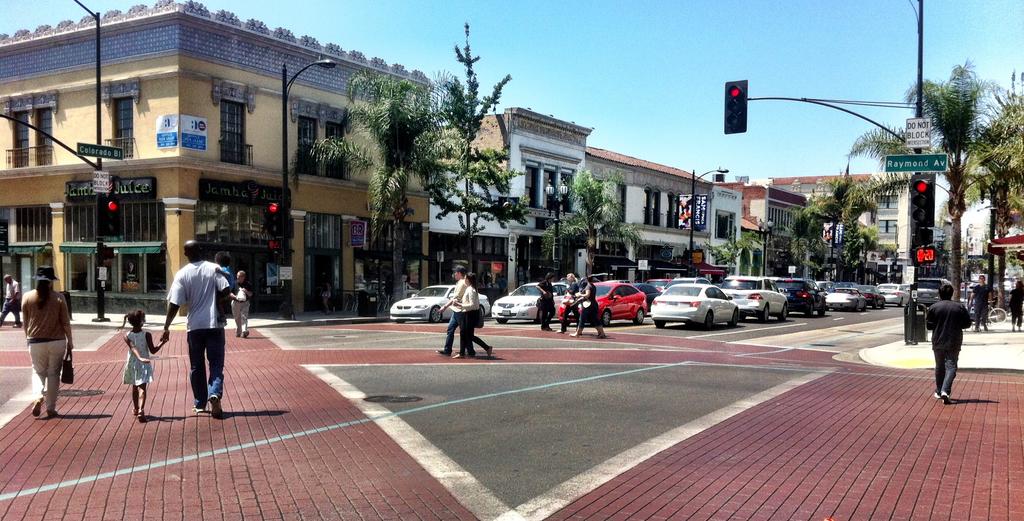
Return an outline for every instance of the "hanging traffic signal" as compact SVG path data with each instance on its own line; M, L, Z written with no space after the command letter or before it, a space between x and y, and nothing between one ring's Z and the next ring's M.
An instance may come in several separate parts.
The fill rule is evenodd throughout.
M725 106L724 129L724 134L745 133L747 129L747 80L740 81L725 82Z
M264 210L264 232L272 238L279 238L283 236L283 213L279 204L275 202L267 204Z
M102 195L98 197L97 220L97 236L101 238L109 240L122 238L122 227L123 219L120 202L116 197L108 195Z
M923 247L918 247L915 251L914 261L917 266L921 266L934 265L937 260L937 252L936 248L929 246L925 246Z
M910 184L910 220L912 232L912 248L928 246L933 242L933 235L935 204L935 177L931 174L916 174L911 177Z

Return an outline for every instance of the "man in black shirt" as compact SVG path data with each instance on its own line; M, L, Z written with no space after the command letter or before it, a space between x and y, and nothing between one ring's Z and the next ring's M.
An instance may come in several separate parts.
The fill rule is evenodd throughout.
M943 400L944 404L951 404L951 387L956 374L959 353L962 345L963 337L963 330L971 327L971 318L965 307L959 303L951 300L953 293L953 286L944 283L939 290L940 301L929 307L926 320L927 329L933 331L932 336L933 351L936 364L935 368L936 386L934 397Z
M987 324L987 319L990 293L990 289L986 283L986 275L980 275L978 284L972 287L970 303L974 312L974 332L979 331L979 327L983 327L985 331L988 331Z

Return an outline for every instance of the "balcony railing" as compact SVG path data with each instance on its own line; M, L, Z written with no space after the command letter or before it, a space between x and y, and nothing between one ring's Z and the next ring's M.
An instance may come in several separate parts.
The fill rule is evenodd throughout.
M36 166L47 166L53 164L53 149L52 145L41 145L39 146L22 148L8 149L6 155L8 168L20 168Z
M120 138L106 139L106 145L122 149L124 159L131 159L134 157L135 141L133 137L122 137Z
M306 146L300 146L296 153L295 164L296 171L300 174L339 179L349 179L348 173L343 165L329 165L319 164L312 155L312 147Z
M223 162L249 166L253 166L253 150L252 145L226 140L220 140L221 160Z

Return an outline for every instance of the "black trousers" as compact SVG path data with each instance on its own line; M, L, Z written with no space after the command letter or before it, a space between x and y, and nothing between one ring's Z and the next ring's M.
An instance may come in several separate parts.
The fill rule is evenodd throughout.
M555 316L555 308L553 300L541 300L540 302L538 311L540 315L541 329L549 329L551 322Z
M566 309L560 322L560 331L564 333L567 331L568 326L571 321L570 316L574 317L578 322L579 318L579 305L575 304L570 306Z
M462 312L460 319L460 354L464 356L476 356L473 343L485 349L490 347L487 343L475 335L475 331L480 315L480 310L472 310L474 311Z

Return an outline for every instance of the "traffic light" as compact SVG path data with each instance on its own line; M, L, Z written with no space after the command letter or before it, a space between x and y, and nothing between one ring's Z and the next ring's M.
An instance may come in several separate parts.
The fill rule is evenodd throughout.
M283 236L283 213L279 204L275 202L267 204L264 210L264 225L263 223L264 232L272 238L279 238Z
M97 236L106 239L117 239L122 237L122 225L123 221L121 203L116 197L107 195L98 197L97 230Z
M747 80L740 81L725 82L725 106L724 129L724 134L745 133L747 129Z
M918 174L911 177L910 186L910 219L913 231L912 246L929 246L932 242L932 229L934 225L935 199L935 179L933 174Z
M937 260L937 253L936 248L929 246L916 247L914 259L917 266L921 266L934 265Z

